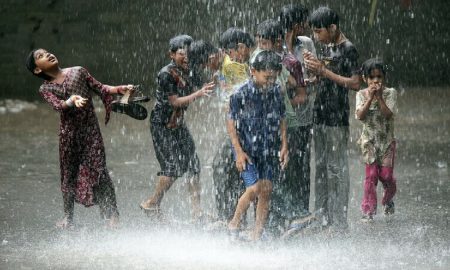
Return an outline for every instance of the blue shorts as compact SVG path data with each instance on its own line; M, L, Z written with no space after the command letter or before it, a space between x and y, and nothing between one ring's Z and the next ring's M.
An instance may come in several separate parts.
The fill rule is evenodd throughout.
M280 169L278 158L274 158L263 160L256 158L251 158L252 163L247 163L245 170L240 173L240 175L244 182L246 188L251 186L256 183L260 179L264 179L272 181L279 175Z

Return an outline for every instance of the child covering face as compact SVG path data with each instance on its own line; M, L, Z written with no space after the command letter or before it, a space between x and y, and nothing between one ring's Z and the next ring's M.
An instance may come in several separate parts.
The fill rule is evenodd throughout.
M384 193L382 201L385 215L389 215L394 213L394 205L393 198L396 192L396 182L393 173L396 145L394 133L394 117L397 112L397 104L396 106L397 93L394 88L389 88L385 86L385 70L383 62L378 59L370 59L363 63L362 69L364 82L367 82L368 87L358 92L356 98L356 118L362 121L363 125L363 130L360 138L358 142L361 148L366 168L365 167L364 193L361 208L363 214L362 221L372 221L377 209L377 197L376 190L378 179L383 183Z

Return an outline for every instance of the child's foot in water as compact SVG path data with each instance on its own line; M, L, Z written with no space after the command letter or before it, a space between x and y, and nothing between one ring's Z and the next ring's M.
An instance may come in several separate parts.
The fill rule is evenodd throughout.
M119 226L119 216L115 215L112 215L107 221L107 227L110 229L117 229Z
M56 223L56 227L62 229L69 229L73 228L73 218L66 216L65 217Z
M164 218L162 214L161 210L159 206L149 201L143 201L139 206L144 212L147 216L147 217L161 221L161 222L164 221Z

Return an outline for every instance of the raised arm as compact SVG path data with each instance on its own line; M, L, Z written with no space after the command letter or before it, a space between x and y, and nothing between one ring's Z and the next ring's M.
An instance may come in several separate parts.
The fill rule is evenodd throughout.
M174 107L182 107L187 105L194 101L197 98L205 96L210 96L211 91L212 92L215 85L214 82L209 82L211 83L204 84L202 88L198 90L187 96L181 97L180 98L177 94L171 95L169 95L168 98L170 105Z
M355 114L357 119L360 120L364 120L366 116L372 102L374 98L375 90L371 88L369 88L366 90L362 90L357 93L356 98L356 107ZM367 99L364 97L365 91L367 91L368 98Z
M352 75L348 77L336 74L330 70L320 61L310 53L305 55L305 64L307 68L316 74L322 77L327 78L333 81L337 84L346 88L358 91L360 87L361 79L358 73L357 74L358 69L357 64L358 54L354 47L350 47L344 54L345 59L346 58L345 63L350 71Z
M376 98L379 104L381 113L386 119L390 119L393 115L393 110L390 109L387 103L390 101L391 104L393 103L394 105L391 105L391 108L392 107L396 106L395 105L396 100L395 102L396 96L394 91L392 95L388 96L390 100L385 101L383 98L382 92L381 90L377 90L375 94L375 98Z
M61 112L75 106L76 107L82 107L85 105L86 99L85 99L78 95L74 95L70 96L67 100L63 100L58 97L50 91L45 89L41 88L39 92L40 94L49 105L55 110L59 112Z

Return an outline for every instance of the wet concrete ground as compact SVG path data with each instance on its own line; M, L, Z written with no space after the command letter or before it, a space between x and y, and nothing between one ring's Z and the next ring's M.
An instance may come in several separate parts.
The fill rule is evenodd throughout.
M450 213L450 179L449 175L450 147L450 88L410 89L399 89L399 114L396 120L396 134L399 142L395 172L398 185L395 216L388 219L379 214L372 225L359 223L359 207L362 195L363 167L356 141L362 125L351 118L351 139L349 143L349 161L351 182L349 208L349 234L335 235L324 232L305 236L288 242L274 241L251 244L231 244L224 234L205 231L189 225L187 186L181 178L166 196L162 206L170 225L155 224L139 210L138 203L148 196L153 188L158 167L152 147L148 121L134 121L122 115L114 115L108 126L101 125L107 153L107 163L115 184L121 218L121 228L113 231L104 228L97 207L87 208L77 206L75 210L75 228L70 231L60 231L53 226L62 215L62 199L59 187L58 140L58 115L45 104L38 104L36 108L13 113L0 109L0 269L239 269L450 269L450 235L449 231ZM222 124L212 100L202 103L198 102L191 107L188 116L194 136L203 168L201 179L203 187L202 204L208 213L215 214L212 200L211 165ZM103 112L99 112L99 119L103 124ZM354 92L350 102L354 106Z

